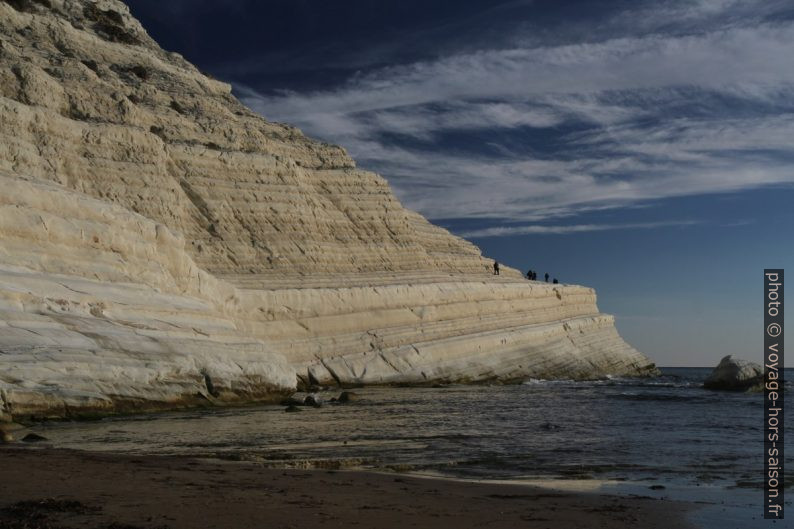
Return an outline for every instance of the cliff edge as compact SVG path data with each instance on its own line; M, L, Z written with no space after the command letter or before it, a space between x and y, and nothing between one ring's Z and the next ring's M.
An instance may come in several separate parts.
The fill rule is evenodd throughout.
M359 169L342 148L307 138L295 127L266 121L233 98L229 85L207 77L177 54L161 50L119 0L0 0L0 371L0 415L54 417L277 399L303 385L412 384L652 374L654 364L619 338L612 317L598 313L592 288L527 281L508 267L496 278L476 247L403 208L381 176Z

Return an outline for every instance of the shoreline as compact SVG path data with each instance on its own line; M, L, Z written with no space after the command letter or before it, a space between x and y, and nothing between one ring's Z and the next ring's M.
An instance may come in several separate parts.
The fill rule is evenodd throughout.
M518 386L536 381L549 382L590 382L629 379L644 380L658 377L662 374L659 367L652 363L639 372L627 374L598 374L594 376L582 376L539 378L529 375L523 375L515 378L467 380L366 383L358 383L312 386L306 386L300 379L294 389L264 392L262 396L226 394L225 400L204 392L181 396L175 400L163 401L139 398L124 398L116 397L100 404L84 405L42 404L37 407L23 408L22 412L12 412L4 408L0 400L0 430L7 428L10 423L28 427L38 424L52 422L89 422L115 418L133 418L141 416L218 409L243 409L274 405L286 407L285 401L317 393L326 394L353 392L357 390L382 389L453 388L459 386L489 386L493 385Z
M140 456L9 444L0 446L0 466L3 470L0 492L0 527L63 529L70 527L144 529L220 528L237 529L264 527L294 529L316 522L328 527L429 528L437 527L542 528L608 527L617 529L641 526L645 528L694 527L684 519L696 507L690 503L644 497L561 490L534 485L478 482L395 473L348 470L296 470L263 467L255 463L208 460L184 456Z

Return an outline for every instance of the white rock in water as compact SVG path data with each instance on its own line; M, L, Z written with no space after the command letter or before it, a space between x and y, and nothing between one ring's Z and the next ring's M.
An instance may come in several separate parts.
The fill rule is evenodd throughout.
M537 378L587 378L655 374L653 362L620 339L611 316L600 314L591 288L526 281L518 271L504 266L498 278L475 246L403 208L381 176L358 169L343 148L307 138L292 126L267 122L230 95L229 85L208 78L178 55L161 50L119 0L52 0L52 9L33 1L20 10L0 1L0 373L0 416L64 416L256 401L278 401L301 385L420 384Z
M763 368L758 364L742 359L736 359L729 355L723 358L704 382L704 388L710 389L731 390L746 390L758 385L762 382L764 374Z

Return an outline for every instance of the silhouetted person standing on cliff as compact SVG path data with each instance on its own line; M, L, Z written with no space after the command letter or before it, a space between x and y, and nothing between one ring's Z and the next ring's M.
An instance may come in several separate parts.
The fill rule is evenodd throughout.
M545 282L549 283L549 274L547 273L545 273Z
M526 276L528 280L532 280L532 276L533 272L530 268L527 273Z
M498 262L499 261L494 261L493 267L493 271L494 275L500 275L500 266Z

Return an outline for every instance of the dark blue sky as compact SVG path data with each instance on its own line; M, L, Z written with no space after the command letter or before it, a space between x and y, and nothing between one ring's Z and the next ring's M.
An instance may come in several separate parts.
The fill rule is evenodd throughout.
M601 310L616 314L619 329L628 341L663 365L715 365L725 353L760 360L762 268L794 266L794 4L783 0L587 1L380 1L128 0L131 10L164 48L179 52L206 72L232 83L238 97L269 119L294 123L310 135L345 146L361 166L385 175L404 204L479 245L485 254L524 270L528 267L598 289Z

